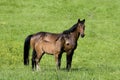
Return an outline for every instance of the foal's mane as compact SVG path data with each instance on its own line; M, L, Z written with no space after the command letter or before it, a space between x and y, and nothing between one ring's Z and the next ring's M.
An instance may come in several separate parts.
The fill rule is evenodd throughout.
M70 28L67 30L63 31L63 34L68 34L76 30L77 26L77 23L75 24Z

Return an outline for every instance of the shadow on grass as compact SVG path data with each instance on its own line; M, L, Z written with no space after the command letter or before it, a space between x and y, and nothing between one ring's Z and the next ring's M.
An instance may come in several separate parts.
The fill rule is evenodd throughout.
M91 71L92 69L84 67L80 67L82 68L71 68L70 71ZM59 70L66 71L67 71L66 68L62 68Z
M80 72L78 71L83 72L95 71L91 68L87 67L74 67L69 70L69 71L65 68L56 69L56 67L50 67L46 66L48 67L43 67L39 68L42 70L39 70L44 72L49 71L56 71L60 72L58 71L67 72L72 72L70 71L75 72Z

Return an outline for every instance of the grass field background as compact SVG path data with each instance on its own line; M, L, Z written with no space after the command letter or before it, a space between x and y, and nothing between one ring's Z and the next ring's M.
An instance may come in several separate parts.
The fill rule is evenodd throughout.
M0 80L120 80L120 0L56 0L4 0L0 0ZM86 23L86 27L85 34L86 34L85 38L80 38L78 41L78 46L73 57L72 68L70 72L65 71L66 61L66 54L63 54L62 61L61 70L56 70L55 61L53 56L48 55L44 55L42 59L40 64L41 68L41 71L35 72L34 73L31 69L31 65L30 64L27 68L23 64L23 49L24 39L25 39L27 35L41 31L45 31L49 32L58 33L69 28L74 24L76 23L78 18L82 19L86 19L85 25Z

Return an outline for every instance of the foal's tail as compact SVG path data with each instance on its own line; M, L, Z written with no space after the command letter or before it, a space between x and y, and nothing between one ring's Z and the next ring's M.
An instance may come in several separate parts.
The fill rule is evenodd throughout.
M29 63L29 55L30 43L31 37L34 35L28 35L30 36L26 37L24 44L24 65L28 65Z

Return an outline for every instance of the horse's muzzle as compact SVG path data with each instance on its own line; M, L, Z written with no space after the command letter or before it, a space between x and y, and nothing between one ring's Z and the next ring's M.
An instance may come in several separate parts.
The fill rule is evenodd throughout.
M81 34L81 37L84 38L85 34Z

